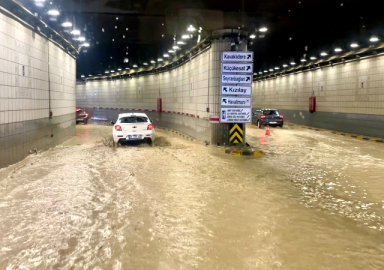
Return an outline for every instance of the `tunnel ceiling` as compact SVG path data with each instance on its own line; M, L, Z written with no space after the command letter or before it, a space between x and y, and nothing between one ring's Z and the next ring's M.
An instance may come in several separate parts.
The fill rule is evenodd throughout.
M341 47L344 51L351 50L350 44L355 41L362 47L369 47L372 35L384 40L383 20L376 0L301 0L262 0L224 1L202 0L171 1L157 0L20 0L21 4L39 16L74 44L89 43L89 47L83 47L77 62L77 77L104 74L106 70L132 69L134 64L142 67L147 62L149 67L158 63L150 64L151 59L156 62L166 54L171 58L176 55L168 52L183 35L188 34L190 38L185 40L186 45L176 45L182 48L175 53L182 54L197 43L199 36L202 41L212 30L230 28L247 30L250 35L254 34L256 38L248 40L248 49L255 51L255 72L261 72L293 61L300 63L300 58L313 56L320 57L320 52L325 51L329 54L333 54L336 47ZM79 29L85 41L78 41L69 33L74 29ZM59 16L51 16L46 13L51 9L60 10ZM60 26L65 21L71 22L74 26L67 28ZM191 24L197 31L187 32ZM261 27L266 27L268 32L259 32Z

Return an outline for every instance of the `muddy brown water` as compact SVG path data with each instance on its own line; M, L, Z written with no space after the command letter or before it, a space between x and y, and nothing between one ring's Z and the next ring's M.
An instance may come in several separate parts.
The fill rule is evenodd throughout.
M251 126L247 127L248 142L264 152L261 158L238 157L225 154L223 148L198 144L184 140L171 133L157 130L158 145L131 145L115 148L107 144L111 126L78 125L76 136L59 146L30 156L23 161L0 171L0 269L384 269L384 243L383 236L384 198L383 178L384 166L384 147L378 144L344 137L325 132L317 132L289 125L283 129L271 129L271 136L265 136L263 131Z

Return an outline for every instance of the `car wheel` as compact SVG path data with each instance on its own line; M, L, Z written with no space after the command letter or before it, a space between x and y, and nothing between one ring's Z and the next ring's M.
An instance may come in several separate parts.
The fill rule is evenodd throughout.
M280 125L281 128L283 128L283 125Z
M262 125L261 125L259 120L258 119L257 124L258 128L261 129L262 129Z
M87 124L88 120L85 119L83 122L85 126Z

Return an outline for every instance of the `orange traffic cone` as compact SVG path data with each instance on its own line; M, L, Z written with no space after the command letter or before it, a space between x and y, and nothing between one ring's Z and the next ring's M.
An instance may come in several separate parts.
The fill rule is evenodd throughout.
M270 134L269 125L267 125L266 128L266 134L264 135L269 136Z

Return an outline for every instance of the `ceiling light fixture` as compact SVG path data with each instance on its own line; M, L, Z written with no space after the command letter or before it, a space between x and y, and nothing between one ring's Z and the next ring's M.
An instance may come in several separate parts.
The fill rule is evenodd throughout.
M80 31L75 29L71 31L71 34L74 35L80 35Z
M352 43L350 46L353 48L356 48L360 46L356 43Z
M287 64L283 64L283 67L288 67L288 65Z
M189 35L185 34L183 36L182 34L182 39L188 39L191 37Z
M162 58L158 58L157 60L158 62L162 62L164 60Z
M267 73L268 71L269 70L264 70L264 73Z
M91 45L88 43L84 43L80 46L89 47Z
M130 28L126 28L126 31L130 30L128 29Z
M110 73L108 72L110 71L105 71L106 74Z
M375 36L370 38L370 42L375 42L379 41L378 37Z
M280 68L279 67L275 67L275 70L279 70Z
M169 54L163 54L164 59L165 58L168 58L169 56Z
M126 67L128 68L125 68L125 70L129 70L131 68Z
M263 74L264 73L260 71L259 74Z
M149 64L145 62L142 64L146 66Z
M329 55L325 52L321 52L320 56L321 55L322 56L326 56Z
M72 27L72 23L67 21L65 23L64 21L61 25L61 26L66 27Z
M117 29L117 26L115 26L115 29Z
M111 70L111 73L116 72L113 70Z
M186 44L182 41L177 41L177 44L181 45L185 45Z
M83 78L86 76L82 75L80 76Z
M275 71L273 69L269 69L270 72Z
M311 60L315 60L318 59L314 56L311 56L310 59Z
M157 63L153 60L151 60L150 63L154 64Z
M303 62L306 62L307 60L304 58L299 61Z
M78 37L77 40L80 41L85 41L85 37Z
M175 51L173 50L168 50L169 53L175 53Z
M90 77L94 76L90 74L91 75L87 75Z
M263 27L258 30L261 32L267 32L268 29L265 27Z
M193 32L197 30L192 26L194 25L190 25L187 29L189 32Z
M256 38L256 36L257 35L253 34L251 35L250 36L251 40L252 39Z
M337 52L341 52L343 50L341 48L337 47L337 49L336 47L334 51Z
M135 68L139 67L135 64L131 67Z
M291 65L296 65L296 63L294 62L290 62Z
M119 68L118 67L118 71L121 71L123 69Z
M60 15L60 12L56 9L52 9L47 12L47 13L52 16L56 16Z
M175 50L179 49L179 46L178 46L174 45L176 46L171 47Z
M116 17L116 21L117 20L120 18Z

